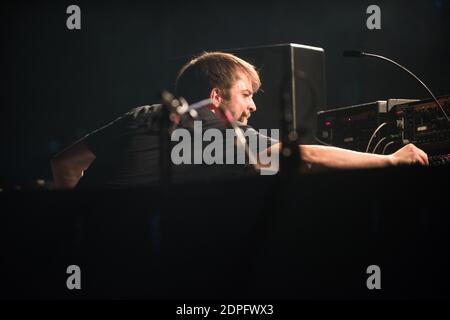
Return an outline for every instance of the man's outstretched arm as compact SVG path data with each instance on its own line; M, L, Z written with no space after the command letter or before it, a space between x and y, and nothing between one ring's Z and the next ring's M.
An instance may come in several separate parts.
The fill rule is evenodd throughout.
M416 164L421 165L428 165L428 157L426 153L412 144L408 144L403 147L393 154L387 155L382 155L359 152L335 147L312 145L299 145L302 161L301 172L315 172L327 169L361 169L380 168L392 166L412 165ZM271 149L281 147L280 143L272 145Z
M89 168L89 167L94 160L95 156L88 147L85 142L82 141L75 144L68 149L56 156L51 161L51 167L53 175L55 187L57 189L70 189L74 188L82 176L84 171Z
M322 146L316 145L301 145L300 150L303 162L306 166L305 171L314 171L327 168L334 169L360 169L379 168L391 166L412 165L417 164L424 165L428 165L428 157L426 153L412 144L408 144L392 154L388 155L382 155L359 152L335 147Z

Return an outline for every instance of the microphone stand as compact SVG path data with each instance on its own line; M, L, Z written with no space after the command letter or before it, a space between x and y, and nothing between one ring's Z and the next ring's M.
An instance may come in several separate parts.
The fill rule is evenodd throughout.
M293 99L289 90L290 84L289 79L287 76L280 89L280 102L282 113L280 129L281 127L281 139L280 162L280 171L283 176L288 177L299 173L301 163L299 132L296 127L295 118L293 112Z
M185 113L189 113L194 119L197 118L198 114L196 110L211 104L211 99L204 99L189 106L185 99L181 97L177 99L174 95L167 91L163 91L161 94L161 99L162 107L159 121L160 127L160 182L164 194L168 196L168 190L172 180L171 142L171 135L181 120L181 118Z
M171 115L173 112L173 108L172 103L174 100L174 98L169 92L165 91L161 93L161 101L162 105L159 122L160 126L160 136L159 134L160 142L160 152L159 156L160 166L160 182L162 189L163 193L163 197L168 196L168 190L172 179L171 160L170 156L171 150L170 146L171 142L170 135L171 137L171 129L173 129L174 125L171 120Z

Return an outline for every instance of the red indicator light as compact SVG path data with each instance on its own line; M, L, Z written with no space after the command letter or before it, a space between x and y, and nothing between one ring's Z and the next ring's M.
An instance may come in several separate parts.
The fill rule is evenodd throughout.
M330 121L326 121L325 124L325 126L331 126L331 122Z

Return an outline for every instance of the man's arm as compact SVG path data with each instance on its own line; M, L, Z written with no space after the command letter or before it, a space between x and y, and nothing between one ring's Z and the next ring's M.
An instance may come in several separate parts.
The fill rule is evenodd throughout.
M88 168L94 160L95 156L88 147L85 142L82 141L75 144L68 149L54 157L51 161L51 166L56 190L57 189L70 189L74 188L82 176L84 171Z
M391 155L382 155L359 152L333 147L313 145L301 145L300 150L303 162L307 165L307 171L313 171L327 168L336 169L360 169L379 168L391 166L410 165L418 164L423 165L428 165L428 157L426 153L412 144L408 144Z
M388 155L382 155L359 152L335 147L312 145L299 145L302 161L301 172L311 172L320 171L326 169L360 169L379 168L391 166L412 165L417 164L424 165L428 165L428 157L426 153L412 144L408 144L392 154ZM281 144L279 143L272 146L271 148L280 148Z

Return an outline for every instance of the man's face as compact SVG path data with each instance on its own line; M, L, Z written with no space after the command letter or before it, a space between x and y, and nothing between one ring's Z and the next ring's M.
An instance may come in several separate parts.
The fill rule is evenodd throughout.
M253 91L252 84L250 80L246 75L240 74L238 78L230 89L229 92L230 100L224 100L223 103L224 107L228 109L236 120L241 122L247 125L248 118L250 118L252 112L256 111L256 106L253 100Z

